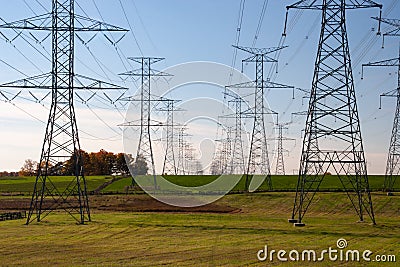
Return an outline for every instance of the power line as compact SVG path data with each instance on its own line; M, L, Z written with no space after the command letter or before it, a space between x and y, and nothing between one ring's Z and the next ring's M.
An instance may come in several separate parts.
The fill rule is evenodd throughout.
M246 0L241 0L239 10L239 14L237 22L236 33L235 42L235 46L238 46L239 44L241 32L242 25L243 19L244 9ZM231 71L229 76L229 80L228 84L231 84L232 80L233 72L236 64L237 54L238 52L236 48L233 48L233 55L231 65Z
M43 5L39 0L35 0L43 9L43 10L47 11L47 8L43 6Z
M255 35L252 43L252 47L256 47L255 46L259 36L264 18L268 4L269 1L268 0L264 0L264 1L261 12L257 27Z
M151 37L146 27L144 21L143 23L142 17L141 17L138 9L135 3L135 0L132 0L131 2L134 8L138 18L139 18L139 20L145 32L145 33L151 44L155 50L157 53L158 51L158 50Z
M130 31L140 52L140 53L143 57L143 53L141 48L139 44L133 29L133 27L132 27L124 8L121 0L119 0L120 5L123 12L125 18L127 22L130 29Z

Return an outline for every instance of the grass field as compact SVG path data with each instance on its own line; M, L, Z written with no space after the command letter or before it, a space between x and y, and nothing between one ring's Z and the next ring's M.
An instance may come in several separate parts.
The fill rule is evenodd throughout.
M372 194L377 223L374 227L369 222L361 223L356 222L358 218L344 192L322 192L317 194L304 219L306 226L298 229L286 221L290 216L293 203L296 176L285 176L272 178L274 188L289 192L265 192L249 194L230 194L217 201L217 205L234 211L229 213L184 211L180 212L174 210L153 212L122 211L101 208L105 204L113 206L137 205L151 198L144 194L114 195L92 197L92 222L85 225L76 225L72 218L60 211L53 212L40 224L36 223L26 226L22 220L0 222L0 266L16 265L33 266L53 265L60 266L83 266L87 265L106 266L300 266L399 266L400 256L400 194L390 197L381 192L377 191ZM336 248L336 241L340 238L345 238L348 243L348 249L370 250L376 255L395 255L398 263L359 262L332 262L326 257L324 262L290 262L282 263L277 260L261 262L257 260L257 252L267 245L269 250L314 250L318 253L329 247ZM28 194L33 189L34 177L18 178L0 179L0 191L4 193L21 192L26 196L19 196L14 198L29 200ZM193 186L200 185L216 178L211 176L197 176L191 177L177 176L168 178L180 184ZM106 187L103 192L123 192L125 186L130 184L131 178L124 178ZM91 191L111 179L107 177L88 177L88 186ZM371 189L379 190L383 181L383 176L370 176ZM336 179L327 179L322 188L333 190L341 187ZM71 177L62 177L55 181L61 188L70 181ZM0 201L11 200L11 196L1 196ZM240 191L244 184L243 179L235 189Z
M266 245L271 249L299 250L312 249L319 251L330 246L335 248L337 239L344 238L348 241L348 249L371 250L374 254L395 255L400 261L400 196L389 197L374 192L373 197L378 225L373 226L368 223L356 223L357 219L344 193L319 193L305 218L306 228L296 228L286 222L291 210L294 193L278 193L236 194L226 196L216 204L237 207L239 212L224 214L207 213L149 212L109 212L97 210L92 211L93 221L85 225L76 225L65 214L56 212L50 215L45 222L25 226L22 221L1 221L0 244L0 264L4 266L16 265L35 266L49 265L72 266L96 265L101 266L119 266L123 265L138 266L267 266L280 264L276 259L272 262L258 262L256 253ZM327 266L399 266L394 263L377 263L331 262L326 260L318 265ZM302 266L315 265L319 263L302 262L298 263L284 263L283 266ZM134 198L147 196L130 195L125 197Z
M34 186L35 181L35 177L0 177L0 192L9 193L19 193L28 195L32 193ZM108 176L91 176L86 179L87 181L87 186L89 191L93 190L112 178ZM58 176L56 177L50 177L51 181L55 184L56 187L61 189L66 188L73 178L68 176Z
M174 176L165 176L166 179L176 184L186 186L198 186L206 184L216 179L218 176L205 175L203 176L189 176L178 175ZM271 178L273 189L276 191L295 191L297 183L297 176L292 175L280 176L273 175ZM323 191L337 191L343 188L338 178L334 176L326 176L321 184L320 189ZM103 189L103 192L108 192L121 193L125 192L125 187L130 185L132 181L131 177L127 177L115 182ZM376 191L382 190L384 179L384 175L369 175L369 182L371 190ZM245 185L245 178L243 177L233 189L232 192L239 192L244 191ZM267 183L263 183L258 190L265 191L269 190ZM396 181L394 188L396 191L400 190L400 177ZM140 175L137 179L141 179Z
M35 177L0 177L0 192L7 193L18 193L26 195L30 195L33 189ZM215 180L218 176L205 175L199 176L194 175L190 176L177 175L175 176L165 176L166 179L178 185L191 186L198 186L206 184ZM292 175L280 176L273 175L271 178L274 191L295 191L297 183L297 176ZM111 184L100 191L104 193L126 193L125 187L131 185L132 180L131 177L126 177ZM322 183L320 187L321 191L333 191L342 190L342 186L336 176L327 176ZM92 191L99 187L99 186L112 179L112 176L86 176L88 191ZM369 181L371 190L378 191L382 189L384 180L384 175L369 175ZM58 177L52 177L51 180L58 188L62 189L66 187L73 178L66 176L62 176ZM245 178L243 177L235 187L234 186L233 192L242 192L245 187ZM394 187L396 191L400 191L400 178L397 178ZM268 189L267 183L263 183L259 189L262 191L267 191Z

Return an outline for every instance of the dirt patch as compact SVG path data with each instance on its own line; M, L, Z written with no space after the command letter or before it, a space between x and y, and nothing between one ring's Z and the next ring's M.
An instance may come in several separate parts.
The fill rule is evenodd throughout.
M239 212L240 210L236 208L228 206L213 203L203 206L190 208L170 206L170 205L160 202L149 196L145 195L128 195L124 196L96 196L91 198L91 207L100 210L120 211L141 212L183 212L190 213L195 212L218 213L228 213Z
M171 206L158 201L147 195L104 195L102 196L90 196L90 205L91 209L110 211L142 212L171 212L194 213L231 213L240 212L240 209L225 205L221 205L213 203L204 206L189 208ZM28 210L30 206L31 198L4 198L0 200L0 211L13 211ZM45 200L42 207L47 207L55 204L50 200Z
M30 206L31 199L25 198L4 198L0 199L0 212L17 211L28 210Z

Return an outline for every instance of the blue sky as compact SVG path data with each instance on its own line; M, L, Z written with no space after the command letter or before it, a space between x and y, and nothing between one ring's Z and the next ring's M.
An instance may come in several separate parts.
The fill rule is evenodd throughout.
M233 45L236 39L240 0L204 0L200 1L168 0L76 0L76 14L86 14L90 17L133 30L118 43L118 51L100 34L89 43L90 51L96 55L96 60L85 47L76 40L76 73L118 83L130 87L134 93L136 84L121 81L117 74L135 66L123 58L130 56L149 56L166 57L165 61L158 63L155 67L162 69L178 64L193 61L211 61L232 66ZM365 79L361 81L361 63L396 57L400 39L388 38L384 49L381 48L382 39L376 35L377 22L369 17L379 15L378 9L347 11L347 26L363 137L369 173L384 173L395 105L394 99L383 99L383 108L379 110L379 95L396 87L396 68L370 68L365 70ZM38 104L17 100L15 106L0 101L1 150L8 153L0 153L0 170L18 170L26 158L39 159L44 131L44 122L47 118L47 109ZM307 89L311 83L319 33L320 11L297 12L293 10L289 14L288 34L284 44L289 46L280 53L278 74L273 76L276 81ZM117 111L94 100L89 109L77 103L78 122L82 148L88 151L97 151L102 148L116 152L122 151L122 139L117 125L123 122L123 110ZM0 39L1 56L0 71L0 83L22 78L22 74L7 66L5 62L28 75L36 75L50 70L50 62L20 40L16 40L12 45ZM285 6L291 4L294 0L277 1L269 0L256 44L257 48L277 46L281 38L286 10ZM290 121L292 112L307 110L307 100L302 101L303 93L297 92L293 101L291 91L271 91L267 96L270 108L280 113L280 122ZM28 1L16 0L7 2L0 11L0 17L9 22L43 13L51 8L51 0ZM247 0L245 4L239 44L252 47L264 0ZM298 169L301 145L301 131L304 127L304 117L295 117L286 135L297 140L296 144L289 142L284 145L290 152L286 159L287 174ZM400 13L400 5L397 0L382 0L383 16L394 17ZM50 43L45 39L42 48L36 45L40 51L50 53ZM234 65L240 70L240 61L246 54L239 51ZM244 71L249 77L253 76L253 65L244 66ZM81 37L87 40L92 36L85 34ZM45 37L45 33L38 33L39 39ZM274 159L271 153L271 163L274 169ZM115 34L117 40L121 35ZM196 96L190 92L188 96Z

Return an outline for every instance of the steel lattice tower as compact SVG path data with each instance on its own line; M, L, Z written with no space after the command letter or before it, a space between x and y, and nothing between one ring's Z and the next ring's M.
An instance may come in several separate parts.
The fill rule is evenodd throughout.
M221 117L227 118L231 118L235 119L235 125L229 129L231 131L228 139L230 140L230 158L229 162L228 173L233 174L244 174L245 170L245 166L242 135L243 134L242 125L242 102L244 101L241 97L236 94L229 93L225 92L226 96L227 95L233 98L227 102L234 105L235 113L226 115Z
M164 58L146 57L130 57L128 59L140 64L141 68L137 70L130 71L120 74L124 76L138 76L141 78L140 97L140 123L130 122L124 123L123 126L140 126L140 133L138 147L136 155L136 161L142 156L146 162L151 174L154 178L154 186L157 190L157 183L155 166L152 146L151 129L154 126L160 126L162 123L151 120L152 106L153 101L151 91L151 77L157 77L170 76L169 74L153 70L151 66L160 61L164 60ZM132 185L135 185L135 179L138 174L132 172ZM157 103L159 100L155 100Z
M188 175L194 174L193 168L194 162L193 163L194 158L193 151L194 153L194 148L192 147L190 143L185 142L184 147L184 166L185 174Z
M283 148L283 141L286 140L294 140L296 139L288 138L283 136L283 132L284 128L286 131L288 128L284 126L287 124L278 124L277 127L278 131L277 144L278 142L277 149L277 160L275 174L278 175L286 175L285 170L285 166L283 153L288 151Z
M278 125L278 139L277 158L276 169L275 174L278 175L285 175L285 167L283 155L283 147L282 140L283 136L282 135L283 129L283 125Z
M375 63L381 65L382 63L387 66L398 66L398 70L397 77L398 78L397 89L393 90L390 92L380 95L383 96L396 97L397 101L393 125L391 139L389 149L387 164L385 174L384 189L388 195L392 195L392 191L397 177L400 171L400 122L399 118L400 108L400 46L399 48L399 58ZM375 17L374 19L389 25L394 28L383 34L383 41L385 36L400 37L400 20L398 19L381 18ZM382 46L383 48L384 42Z
M46 89L51 90L52 100L40 160L38 165L37 174L26 224L30 223L35 220L40 221L56 208L62 208L70 214L78 223L82 224L91 219L82 159L74 106L74 89L117 89L117 86L75 74L74 69L74 41L76 32L83 31L125 31L127 30L74 14L74 0L65 0L61 1L53 0L51 13L1 25L0 28L46 31L50 31L52 39L52 72L5 84L1 87ZM56 176L60 175L67 169L75 177L65 189L57 188L53 182ZM75 21L79 21L79 27L75 26ZM90 81L89 85L84 85L85 81ZM79 86L74 85L75 81Z
M232 150L232 126L227 126L224 130L226 134L226 138L221 140L222 144L222 149L221 153L222 159L222 167L221 174L231 174L231 169Z
M235 124L233 142L233 146L231 162L231 171L229 171L233 174L243 174L245 170L245 163L243 146L242 133L242 99L238 97L235 97L233 101L234 102L235 110Z
M185 137L191 136L188 134L184 132L188 129L184 126L183 126L179 129L178 134L178 150L177 169L177 174L181 175L185 175L188 174L188 170L185 168L186 164L186 155L185 150L187 143L185 140Z
M312 200L322 181L330 171L337 175L346 191L349 198L359 217L360 221L364 221L364 211L368 214L375 225L375 220L370 192L358 113L349 50L345 18L346 9L351 9L377 7L383 7L372 1L336 0L304 1L304 0L287 7L288 10L292 8L322 10L322 20L320 36L307 117L301 158L298 182L292 215L289 221L297 226L304 226L303 218Z
M269 80L264 78L264 63L276 63L276 60L268 56L269 54L284 48L285 47L265 48L254 48L233 46L252 55L248 58L241 61L243 62L253 62L256 66L256 81L227 86L227 88L255 88L254 99L254 111L242 114L249 116L254 119L247 167L245 185L247 191L252 187L250 183L250 176L253 175L252 183L259 185L266 177L270 190L272 188L270 165L268 154L267 138L266 135L264 118L265 114L275 114L267 109L265 105L264 95L265 89L277 88L281 89L286 88L293 88L290 86L274 83ZM254 176L256 175L261 176L263 177Z
M227 126L222 128L222 132L225 137L225 138L214 140L219 143L220 143L220 147L217 151L217 155L216 160L219 164L219 171L217 171L221 174L231 174L231 165L230 165L232 161L232 133L233 127L231 126ZM222 116L220 117L224 117L226 116Z
M166 105L165 109L162 110L166 111L167 115L166 128L166 150L165 154L162 174L170 174L177 175L177 171L174 150L174 120L175 104L175 100L167 100L165 104Z
M400 46L399 48L399 54L398 58L396 58L363 64L362 68L371 66L388 67L393 66L397 66L397 88L389 92L382 94L381 96L395 97L397 101L396 102L396 107L393 124L386 167L385 176L384 186L384 190L391 196L392 192L396 178L399 174L400 170L400 109Z
M184 161L184 127L183 129L182 127L178 133L178 153L177 168L178 174L183 175L185 174Z

